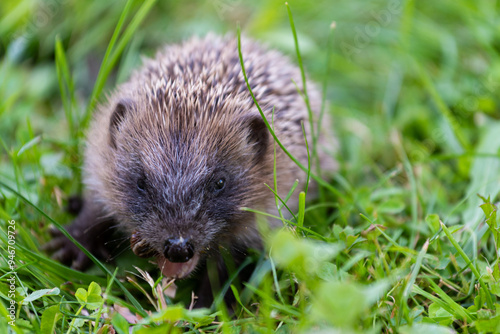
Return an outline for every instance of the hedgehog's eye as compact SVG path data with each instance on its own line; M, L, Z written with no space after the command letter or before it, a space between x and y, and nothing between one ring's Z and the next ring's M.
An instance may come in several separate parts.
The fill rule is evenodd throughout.
M137 189L143 192L146 188L146 184L145 177L140 177L137 181Z
M214 184L214 188L216 192L220 191L220 190L224 189L226 181L225 178L219 178Z

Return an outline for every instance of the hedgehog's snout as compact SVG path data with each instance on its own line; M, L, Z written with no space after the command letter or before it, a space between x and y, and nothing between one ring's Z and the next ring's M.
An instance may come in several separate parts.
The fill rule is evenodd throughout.
M164 251L163 253L166 259L167 259L171 262L178 263L186 262L191 259L194 255L194 247L190 239L186 239L182 237L177 238L170 238L165 241Z

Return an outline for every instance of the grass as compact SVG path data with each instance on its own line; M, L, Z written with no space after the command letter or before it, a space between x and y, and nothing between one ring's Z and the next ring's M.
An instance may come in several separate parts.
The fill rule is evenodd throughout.
M498 4L489 0L425 2L348 1L326 2L289 1L289 7L279 1L237 2L221 0L202 2L187 1L43 2L7 0L0 2L0 251L0 333L110 333L112 326L117 333L166 332L308 332L320 330L347 333L404 333L437 332L492 333L500 331L499 221L496 213L500 183L500 119L498 91L500 76ZM73 218L64 208L68 197L81 191L81 152L85 130L94 108L103 96L140 64L140 55L151 55L160 45L208 31L237 33L237 21L246 34L263 41L289 55L324 92L323 111L333 119L332 128L340 143L335 155L340 168L330 181L318 178L322 171L301 167L322 185L319 198L313 199L303 191L300 207L290 222L283 218L285 229L273 232L264 231L267 249L248 258L257 267L248 282L241 284L234 277L220 287L234 292L238 303L232 316L219 301L211 309L189 310L189 289L179 290L179 301L169 298L169 282L161 278L155 267L127 253L116 257L116 265L94 261L97 265L83 274L51 260L39 247L50 239L49 226L69 223ZM8 325L10 309L14 312L15 326ZM310 129L315 144L320 126ZM287 211L283 197L275 203ZM268 185L271 195L280 184ZM271 133L274 120L265 120ZM316 159L314 148L309 159Z

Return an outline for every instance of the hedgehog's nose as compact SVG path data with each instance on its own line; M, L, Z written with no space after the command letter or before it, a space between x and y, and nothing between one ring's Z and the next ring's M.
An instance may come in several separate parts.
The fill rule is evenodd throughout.
M192 258L194 254L194 248L192 244L189 239L185 239L181 237L179 238L170 238L166 240L164 250L164 256L171 262L186 262Z

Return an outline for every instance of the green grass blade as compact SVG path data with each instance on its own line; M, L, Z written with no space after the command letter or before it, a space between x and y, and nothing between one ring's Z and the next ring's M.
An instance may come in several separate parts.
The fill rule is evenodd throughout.
M429 241L427 239L418 255L414 266L411 272L411 274L403 292L400 305L402 306L402 312L407 317L407 321L411 324L411 318L407 316L408 313L408 307L407 303L412 288L420 271L421 266L425 255L427 252L429 245Z
M107 48L93 89L86 112L82 121L82 126L85 127L90 119L92 110L94 109L109 74L108 63L108 59L113 49L124 24L126 17L127 17L134 0L128 0L125 5L122 12Z
M412 290L416 293L424 297L437 304L442 308L447 311L451 314L453 314L457 315L458 310L453 308L453 307L443 300L437 296L436 296L425 291L416 285L413 285ZM469 323L470 322L474 320L468 313L462 310L463 311L459 311L459 315L458 318L467 319Z
M55 55L56 69L60 92L63 103L66 119L68 123L69 131L70 138L77 138L76 134L75 121L72 108L75 103L74 92L74 84L70 74L69 67L67 61L66 55L59 36L57 35L55 45Z
M336 27L336 22L331 23L327 41L326 52L326 60L325 65L326 71L324 79L322 83L322 93L320 110L317 127L315 133L315 137L313 140L314 144L318 142L321 131L321 126L324 116L326 108L327 103L326 102L328 82L331 74L330 63L332 49L333 43L333 32ZM321 175L321 165L318 153L315 157L316 170L317 175ZM319 194L319 198L321 202L325 202L325 195L323 187L319 185L318 190Z
M415 243L417 242L416 236L416 232L418 228L419 224L418 215L418 203L417 184L414 173L412 165L404 148L402 140L400 136L397 132L393 132L393 140L395 148L399 155L403 163L404 168L408 177L411 189L411 210L412 224L413 228L411 234L410 240Z
M280 208L284 206L287 210L293 217L296 221L297 219L297 218L291 209L287 206L286 202L282 200L278 193L268 185L266 184L265 184L269 189L269 190L273 192L277 201L281 202L282 206L281 204ZM284 216L281 213L281 209L280 212L280 218L283 220L285 220Z
M305 215L305 199L306 197L305 192L300 192L299 195L299 202L298 217L298 221L297 223L300 228L304 227L303 226L304 219Z
M302 227L298 226L298 224L289 220L285 219L281 219L280 217L264 212L257 210L249 208L244 207L240 210L256 213L263 216L279 220L288 224L295 226L300 230L305 232L316 237L320 240L327 241L328 239L322 235L312 230L302 226Z
M456 302L445 292L431 279L427 277L426 280L430 285L430 287L434 292L438 296L453 310L453 314L458 318L459 317L465 319L469 322L476 320L474 315L467 310Z
M290 198L294 192L296 188L298 185L299 181L297 180L295 180L295 181L287 195L284 200L284 203L287 203Z
M277 173L277 164L276 147L276 143L277 142L273 141L273 182L274 190L272 190L275 195L275 203L280 217L284 219L284 217L281 210L281 206L279 205L279 201L283 202L278 194ZM274 132L275 127L274 126L274 112L275 110L273 106L272 115L272 127Z
M238 25L238 52L243 75L248 89L251 96L266 126L270 132L273 138L286 155L306 173L308 169L293 156L283 145L274 132L257 100L249 83L245 68L243 57L241 49L241 31ZM339 196L339 197L346 197L335 188L327 182L326 182L319 176L311 173L311 177L316 180L318 184L322 185L333 193Z
M111 39L105 54L91 97L82 122L82 128L86 128L91 117L92 112L96 105L104 87L106 81L125 47L128 43L139 26L153 6L156 0L146 0L142 5L134 17L129 25L125 30L120 40L118 40L118 37L134 0L128 0L123 10Z
M41 136L36 136L21 147L17 152L17 157L21 156L24 152L37 145L41 142L42 138Z
M301 122L301 127L303 134L304 139L307 153L307 174L305 188L305 196L307 195L307 191L308 191L311 173L311 159L307 137L305 131L304 124L305 123ZM320 173L317 174L320 175Z
M302 87L304 100L305 101L308 112L310 126L311 136L313 140L312 144L313 150L313 156L315 156L316 149L315 148L316 146L314 126L314 120L312 110L310 104L309 97L307 91L307 82L304 69L301 55L298 40L297 34L292 14L288 2L285 3L286 6L290 24L294 40L295 48L296 51L298 64L300 69L303 88Z
M432 80L427 71L424 71L421 65L414 61L414 64L424 86L432 98L437 107L437 108L446 120L451 128L456 138L462 147L463 150L467 152L471 150L470 144L467 140L465 135L460 127L458 122L453 115L451 111L441 97L438 92Z
M444 223L440 222L441 223L441 227L446 235L457 251L465 261L467 265L471 270L478 281L479 281L481 289L482 289L486 297L487 304L489 309L494 309L492 300L491 295L488 288L484 282L479 272L472 262L454 238Z

